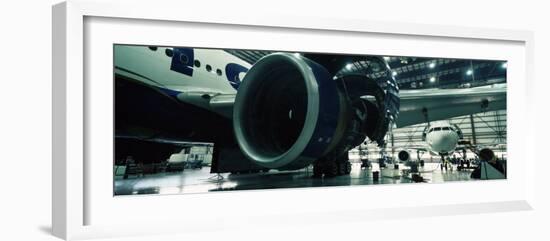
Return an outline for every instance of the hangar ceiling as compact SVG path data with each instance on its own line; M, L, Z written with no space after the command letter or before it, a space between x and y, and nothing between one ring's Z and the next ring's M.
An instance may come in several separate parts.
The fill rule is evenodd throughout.
M398 84L401 89L447 88L465 88L498 83L506 83L506 61L484 60L470 60L460 59L438 58L404 57L383 57L389 65ZM274 51L246 50L225 50L251 64L253 64L264 56ZM367 61L357 61L342 67L341 73L352 72L366 72L367 66ZM379 72L371 75L370 77L375 79L380 78L386 78L388 73L384 72Z

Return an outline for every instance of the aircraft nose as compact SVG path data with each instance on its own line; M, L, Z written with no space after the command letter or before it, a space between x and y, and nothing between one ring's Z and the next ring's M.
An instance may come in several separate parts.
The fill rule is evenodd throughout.
M429 144L432 148L432 150L436 151L437 152L445 152L452 151L456 146L456 138L454 137L452 132L446 133L440 132L442 133L439 133L433 137Z
M456 143L455 137L454 137L452 133L445 133L445 134L441 136L441 140L440 141L442 144L442 148L447 150L450 151L455 147Z
M447 143L448 142L452 141L453 138L452 137L449 133L444 133L446 134L441 135L440 141Z

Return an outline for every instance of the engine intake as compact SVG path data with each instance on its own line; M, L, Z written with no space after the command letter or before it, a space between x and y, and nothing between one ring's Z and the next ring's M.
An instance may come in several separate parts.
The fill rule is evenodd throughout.
M398 157L400 161L409 161L410 159L410 155L408 151L403 151L405 150L401 151L398 153Z
M247 157L259 165L268 168L283 169L297 169L305 167L324 154L329 150L337 129L340 117L343 111L337 88L329 73L320 65L304 57L286 53L274 53L259 60L247 73L238 90L233 111L233 128L240 148Z

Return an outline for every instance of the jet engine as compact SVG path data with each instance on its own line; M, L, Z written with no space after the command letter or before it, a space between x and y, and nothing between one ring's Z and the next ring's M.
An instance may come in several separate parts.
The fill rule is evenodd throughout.
M379 125L380 116L384 116L384 109L380 109L384 101L383 97L376 103L356 96L352 98L342 85L345 81L328 72L323 66L303 56L287 53L274 53L261 58L247 73L238 89L233 110L233 127L238 144L242 152L251 160L262 167L283 170L291 170L303 168L322 158L336 159L352 148L362 143L370 132L375 133L371 125ZM368 78L363 75L347 78L351 80L361 79L368 83Z
M411 156L408 151L403 150L398 153L398 159L403 162L409 161Z

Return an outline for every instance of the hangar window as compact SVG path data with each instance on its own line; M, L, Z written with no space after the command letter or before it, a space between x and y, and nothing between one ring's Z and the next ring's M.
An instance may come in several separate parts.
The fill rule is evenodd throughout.
M173 50L172 49L168 49L168 47L165 51L166 56L171 57L173 57Z
M199 60L195 60L194 62L194 66L198 68L202 65L201 64Z
M222 75L222 71L219 69L217 69L216 72L218 76L221 76Z
M153 51L156 51L158 48L155 46L149 46L148 48Z
M206 69L209 73L210 72L212 71L212 67L210 65L206 65Z
M180 61L182 64L186 64L190 61L189 60L188 56L184 54L180 54Z

